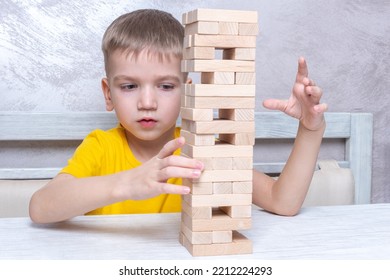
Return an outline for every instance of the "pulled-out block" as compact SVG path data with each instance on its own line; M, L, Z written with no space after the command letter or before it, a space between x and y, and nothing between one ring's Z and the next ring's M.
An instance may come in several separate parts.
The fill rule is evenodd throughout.
M182 128L192 133L199 134L204 134L209 135L214 133L221 134L249 133L254 133L255 127L255 123L252 121L240 121L224 120L202 121L191 121L182 119Z
M255 61L227 60L181 60L181 71L184 72L255 72Z
M228 97L230 98L222 97L198 97L186 96L184 101L186 105L182 107L187 107L201 109L213 109L211 108L218 109L251 109L255 108L255 98L251 97Z

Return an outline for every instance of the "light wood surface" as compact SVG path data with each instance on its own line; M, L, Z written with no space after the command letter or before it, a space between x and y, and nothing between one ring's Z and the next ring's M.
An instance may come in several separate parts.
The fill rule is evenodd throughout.
M180 224L180 214L121 215L105 216L86 216L78 217L66 222L49 225L35 225L27 218L0 218L0 259L167 259L271 259L275 260L286 259L390 259L390 204L363 204L359 205L315 207L305 208L295 217L284 217L271 214L253 207L252 228L241 232L253 242L253 254L211 257L194 257L177 241Z

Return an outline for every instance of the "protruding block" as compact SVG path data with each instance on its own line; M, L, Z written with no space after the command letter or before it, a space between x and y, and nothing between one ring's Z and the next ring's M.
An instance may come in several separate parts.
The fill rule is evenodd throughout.
M181 107L180 116L184 119L195 121L212 121L214 117L213 114L213 109L199 109L193 108Z
M253 23L257 23L258 17L257 11L247 11L235 10L213 9L197 9L187 13L182 16L183 24L187 24L198 21L209 21L226 22L233 21L231 22Z
M191 188L191 194L197 195L212 194L213 190L213 186L211 182L193 182L191 179L183 178L182 181L183 186L187 186Z
M218 138L219 138L220 141L228 143L234 145L254 145L255 141L254 132L248 132L250 133L245 133L225 134L219 134Z
M195 183L196 182L216 182L233 181L237 181L252 180L252 172L254 172L250 169L251 170L204 170L199 178L195 179L193 179Z
M185 36L183 48L196 47L205 47L226 48L256 48L256 36L249 36L227 35L203 35L196 34L190 35Z
M219 34L219 23L217 22L203 21L199 21L189 24L188 23L185 27L185 35L202 34ZM238 23L237 26L237 33L235 34L238 34Z

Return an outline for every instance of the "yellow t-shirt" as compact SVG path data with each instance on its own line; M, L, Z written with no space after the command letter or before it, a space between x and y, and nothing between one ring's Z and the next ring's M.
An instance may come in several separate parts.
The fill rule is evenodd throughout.
M79 178L113 174L118 172L128 170L140 166L141 162L136 159L128 145L123 126L119 126L106 131L100 130L96 130L92 132L87 136L76 150L72 158L68 161L68 165L60 171L62 173L67 173ZM87 213L92 215L101 214L131 214L152 213L181 212L181 196L173 194L162 194L154 198L143 200L129 200L120 202L97 209ZM181 185L181 178L172 178L167 181L172 184L176 184ZM175 138L180 136L180 129L176 127L175 134ZM179 155L181 150L176 150L174 154Z

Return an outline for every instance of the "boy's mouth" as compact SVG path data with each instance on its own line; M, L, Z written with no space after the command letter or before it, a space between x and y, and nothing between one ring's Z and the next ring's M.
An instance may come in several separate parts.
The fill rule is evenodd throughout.
M144 119L140 119L138 122L142 127L147 128L151 128L155 126L157 122L157 121L151 118L142 118Z

